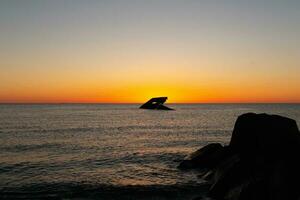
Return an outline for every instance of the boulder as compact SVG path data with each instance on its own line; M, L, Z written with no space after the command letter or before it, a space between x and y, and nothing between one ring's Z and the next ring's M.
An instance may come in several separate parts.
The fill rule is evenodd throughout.
M243 154L242 157L249 159L254 158L260 156L270 162L278 160L282 156L286 156L291 155L298 152L300 144L300 136L298 128L295 120L284 117L277 115L258 114L250 113L239 116L235 124L231 139L229 146L236 152Z
M219 143L212 143L194 152L179 164L178 168L183 169L190 169L194 168L203 169L212 168L217 165L224 156L225 150L224 152L224 147Z
M207 168L208 172L205 177L211 185L207 195L216 200L282 200L286 199L291 200L300 200L300 188L299 184L300 176L300 134L295 120L276 115L247 113L239 116L235 124L229 146L222 147L220 144L210 144L191 155L189 160L181 163L186 169L186 166L196 168Z
M211 182L212 184L209 191L209 195L217 199L224 197L229 195L234 197L239 196L239 192L244 184L244 180L247 180L247 176L249 176L249 173L245 170L244 169L243 164L238 154L233 154L235 155L230 156L222 162L219 166L214 169L214 171Z

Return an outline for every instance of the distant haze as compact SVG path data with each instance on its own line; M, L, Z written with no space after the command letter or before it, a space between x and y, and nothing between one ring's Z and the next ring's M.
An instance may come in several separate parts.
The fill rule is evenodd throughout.
M1 0L0 8L0 102L47 103L67 102L122 103L143 102L154 96L168 96L171 103L244 102L300 102L300 1L292 0L254 0L250 1L238 0L215 1L211 0L121 0L117 1L83 0Z

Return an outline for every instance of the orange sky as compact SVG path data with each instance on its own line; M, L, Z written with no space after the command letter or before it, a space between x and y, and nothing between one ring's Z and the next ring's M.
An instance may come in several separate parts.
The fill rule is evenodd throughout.
M235 102L239 103L256 102L299 102L299 93L292 93L297 89L298 85L294 85L295 89L289 86L290 82L279 85L273 85L272 82L253 84L248 85L242 82L227 83L222 81L212 84L209 82L196 85L188 85L188 82L177 82L177 84L165 83L150 83L149 85L143 84L145 82L128 83L120 82L120 86L111 84L107 86L96 83L84 84L89 81L84 81L76 84L68 83L60 87L56 87L56 84L48 86L47 83L21 85L16 89L8 89L6 92L7 96L0 94L1 102L34 103L138 103L147 101L149 98L159 96L169 96L168 103L226 103ZM273 88L280 90L280 96Z
M265 102L300 103L300 49L299 2L263 2L255 0L247 3L230 0L216 4L210 1L175 1L153 2L141 1L91 2L85 3L62 1L30 1L18 4L10 1L0 2L0 25L1 29L0 40L0 103L140 103L156 96L169 96L168 103L228 103Z

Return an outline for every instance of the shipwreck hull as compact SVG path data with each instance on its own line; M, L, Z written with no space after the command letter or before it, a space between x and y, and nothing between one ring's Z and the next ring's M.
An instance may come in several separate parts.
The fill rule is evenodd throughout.
M164 105L162 105L166 102L167 98L168 97L156 97L151 99L141 106L140 105L140 109L145 109L162 110L173 110L173 109L168 107Z

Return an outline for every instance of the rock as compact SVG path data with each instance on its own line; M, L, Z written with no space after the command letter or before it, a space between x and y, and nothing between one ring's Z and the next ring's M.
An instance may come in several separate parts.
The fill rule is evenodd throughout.
M178 168L183 169L190 169L194 168L203 169L212 168L218 164L223 157L225 151L223 151L224 147L219 143L212 143L194 152L179 164Z
M239 116L236 122L232 135L231 141L229 146L237 152L241 153L246 159L254 158L260 155L267 161L275 161L281 156L285 156L290 155L294 153L299 149L300 141L300 136L296 121L288 118L276 115L258 114L250 113Z
M300 176L300 135L296 121L282 116L262 114L247 113L238 117L236 121L229 146L222 147L220 144L210 144L191 155L189 159L181 163L183 168L205 168L209 170L205 176L211 185L207 196L217 200L299 200L300 198L300 188L299 184Z
M211 181L212 183L209 193L210 196L216 198L216 199L220 198L224 196L233 189L235 189L235 185L240 185L236 183L240 183L248 173L244 173L239 155L236 154L229 157L222 162L218 167L214 169L214 174Z
M296 121L282 116L262 114L247 113L238 117L235 125L229 147L232 148L233 152L240 154L242 163L235 175L241 170L242 174L244 177L242 183L239 183L231 178L232 184L243 185L239 199L240 200L245 199L280 200L284 199L295 200L299 197L298 186L298 181L300 177L300 166L299 162L300 154L300 136Z
M164 105L162 105L166 102L167 98L168 97L156 97L151 99L141 106L139 107L142 109L148 109L165 110L174 110L170 108Z

